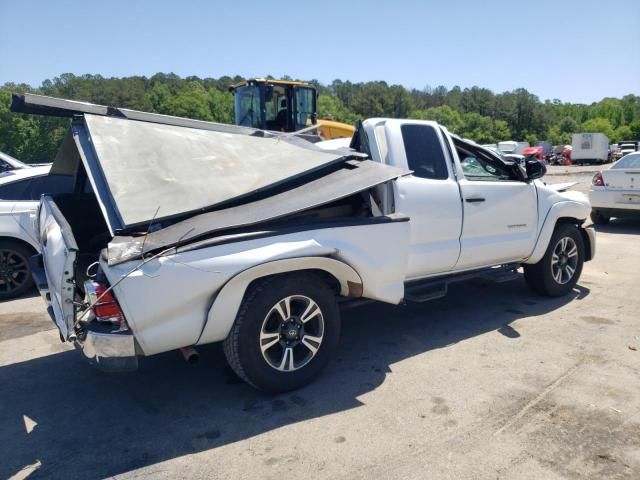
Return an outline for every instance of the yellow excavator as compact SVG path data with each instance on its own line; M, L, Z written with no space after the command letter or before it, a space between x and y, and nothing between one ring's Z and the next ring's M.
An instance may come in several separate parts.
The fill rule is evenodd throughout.
M309 132L319 140L326 140L338 138L350 138L354 132L354 127L348 124L326 119L318 119L317 110L317 89L311 84L304 82L256 78L252 78L230 86L229 89L234 96L234 108L235 124L259 129L284 132L296 132L317 125L316 134Z

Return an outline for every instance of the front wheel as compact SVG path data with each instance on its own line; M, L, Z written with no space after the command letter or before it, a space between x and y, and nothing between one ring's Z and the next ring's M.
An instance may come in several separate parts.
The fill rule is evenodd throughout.
M530 288L541 295L556 297L564 295L571 291L579 279L583 267L585 252L584 242L578 226L571 224L558 224L552 236L546 252L542 259L535 264L527 264L523 265L525 280Z
M226 358L234 372L248 383L259 389L271 392L285 392L299 388L311 382L326 365L337 347L340 330L340 319L335 293L322 277L311 272L271 277L253 284L247 291L242 305L232 328L223 345Z

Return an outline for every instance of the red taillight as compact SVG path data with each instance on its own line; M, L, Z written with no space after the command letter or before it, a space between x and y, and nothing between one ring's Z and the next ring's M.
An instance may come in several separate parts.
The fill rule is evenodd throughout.
M93 310L96 320L102 322L110 322L120 324L121 326L126 325L123 312L112 293L112 291L108 291L107 287L96 282L87 282L86 287L90 301L93 305Z
M592 185L595 186L605 186L605 184L601 173L599 172L595 174L592 180Z
M94 306L94 312L98 321L109 321L118 323L122 321L123 317L122 312L119 306L116 302L102 303L100 302Z

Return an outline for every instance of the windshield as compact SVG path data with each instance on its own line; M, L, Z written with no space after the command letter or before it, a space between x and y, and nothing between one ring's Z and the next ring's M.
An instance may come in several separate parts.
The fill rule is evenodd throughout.
M314 105L315 99L315 90L307 87L295 87L295 130L300 130L314 123L313 114L315 111Z
M621 158L621 159L612 166L612 169L640 169L640 153L630 153Z
M0 169L4 170L8 170L22 168L27 168L28 166L11 156L7 154L0 152Z
M260 104L260 93L258 85L244 86L237 89L234 96L234 104L235 122L237 125L256 128L262 128L262 122Z

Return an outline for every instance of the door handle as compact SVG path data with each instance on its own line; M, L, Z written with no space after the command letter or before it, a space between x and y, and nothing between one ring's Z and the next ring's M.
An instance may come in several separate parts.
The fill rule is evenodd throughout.
M473 198L466 198L465 201L469 203L473 203L484 202L485 200L485 198L475 197L471 197Z

